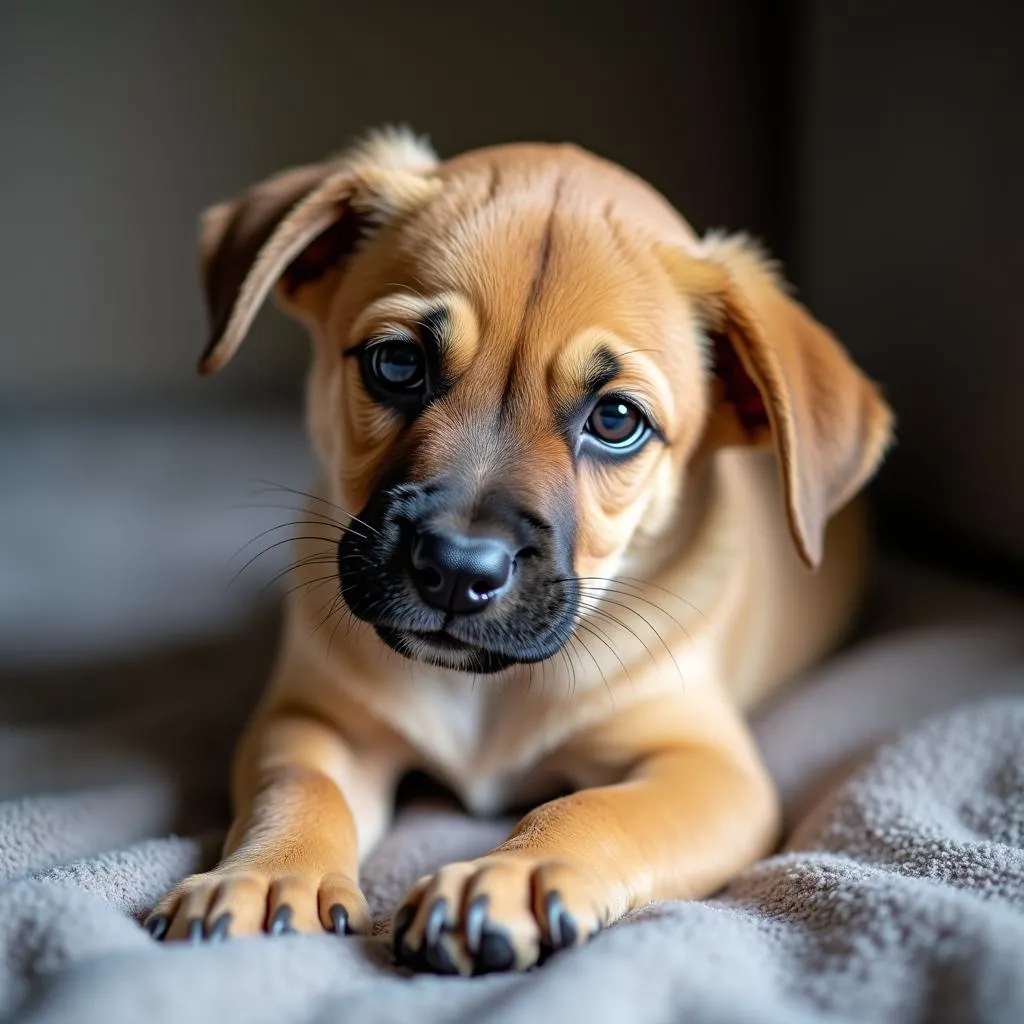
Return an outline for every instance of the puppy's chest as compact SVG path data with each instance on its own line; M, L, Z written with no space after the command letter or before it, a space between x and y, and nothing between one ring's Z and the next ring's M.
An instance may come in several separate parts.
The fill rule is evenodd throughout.
M422 767L451 787L472 812L491 815L516 804L536 802L563 787L566 780L552 753L560 741L558 723L552 722L543 701L514 687L484 679L448 678L424 680L393 723L414 749Z

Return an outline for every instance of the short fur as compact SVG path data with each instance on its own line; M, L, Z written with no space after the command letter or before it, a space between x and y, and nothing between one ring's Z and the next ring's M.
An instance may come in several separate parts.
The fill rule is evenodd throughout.
M233 786L236 817L219 866L184 881L155 908L149 926L169 938L276 931L367 930L370 918L358 884L359 861L387 828L396 782L409 769L425 769L447 783L473 811L491 813L526 801L536 805L498 849L473 862L450 865L413 886L393 920L398 958L414 968L466 973L530 967L546 951L579 944L632 908L656 899L704 897L773 847L779 826L775 794L741 715L837 641L857 605L865 556L864 524L854 497L879 464L891 433L891 411L833 337L787 294L773 265L743 237L699 236L660 195L629 172L571 146L519 145L480 150L443 163L406 132L377 134L339 158L285 173L204 215L199 245L213 333L200 369L217 370L230 359L269 290L311 330L308 427L323 473L322 492L308 514L328 526L336 508L350 510L339 536L297 542L300 566L274 676L239 748ZM512 593L478 616L444 616L418 602L403 569L405 524L427 516L468 529L485 520L517 538L521 563ZM366 338L396 332L435 352L437 391L427 406L403 416L375 401L360 374L358 350ZM610 387L637 396L661 434L625 462L589 457L577 445L581 420L596 391ZM323 628L323 562L339 567L332 586L350 621L340 634Z

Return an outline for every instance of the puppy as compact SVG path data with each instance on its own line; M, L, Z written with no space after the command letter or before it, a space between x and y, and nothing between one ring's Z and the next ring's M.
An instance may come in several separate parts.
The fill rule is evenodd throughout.
M219 866L185 880L155 907L147 926L160 939L217 938L265 932L366 932L372 923L358 882L360 861L387 829L397 779L410 769L426 770L451 787L474 813L535 805L495 851L417 881L394 914L391 934L397 959L413 968L463 974L530 968L545 953L581 944L631 909L655 900L705 897L774 847L780 814L742 713L834 644L851 618L861 586L866 535L854 496L875 470L890 439L891 411L833 337L789 296L773 265L744 237L698 236L663 197L623 169L571 146L517 145L475 151L444 163L409 133L384 130L334 160L285 172L201 218L201 269L213 332L199 369L210 374L230 361L268 292L309 328L313 349L307 420L324 481L307 517L326 526L347 509L336 535L298 541L299 568L274 677L239 746L233 783L235 816ZM325 563L344 632L323 630Z

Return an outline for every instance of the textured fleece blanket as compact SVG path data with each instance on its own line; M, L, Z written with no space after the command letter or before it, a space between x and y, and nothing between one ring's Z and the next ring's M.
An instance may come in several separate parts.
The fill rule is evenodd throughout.
M294 936L195 947L155 945L136 923L154 900L181 876L213 863L228 820L224 783L233 739L268 671L277 621L248 621L259 580L224 590L224 559L260 526L223 514L258 476L301 484L304 443L293 427L249 418L235 423L147 422L20 430L16 445L0 446L0 480L17 480L0 503L0 1020L35 1022L423 1022L807 1022L1024 1021L1024 632L1020 606L925 575L889 570L879 588L872 637L823 667L757 716L754 729L784 796L789 836L782 852L750 869L714 900L654 906L634 913L581 950L559 955L529 975L464 979L405 976L391 966L384 941ZM470 820L445 803L419 803L403 809L396 829L368 861L363 882L383 934L388 911L411 879L447 861L480 853L502 836L508 823Z
M938 716L877 752L798 824L784 851L752 868L714 900L657 905L634 913L581 950L560 955L529 975L472 979L411 978L391 967L384 941L299 936L238 940L216 946L165 946L154 944L135 922L169 884L212 861L223 832L221 721L195 723L194 707L180 689L175 697L147 702L144 712L109 711L87 730L25 724L1 744L6 796L0 807L0 1014L25 1022L233 1021L632 1021L1015 1021L1024 1021L1024 697L991 698ZM397 828L370 859L363 878L373 911L384 916L412 879L448 860L482 852L503 833L504 823L471 820L442 803L405 807Z

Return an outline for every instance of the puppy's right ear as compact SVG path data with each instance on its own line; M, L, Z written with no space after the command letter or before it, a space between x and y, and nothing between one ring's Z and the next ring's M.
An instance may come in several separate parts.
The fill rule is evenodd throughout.
M268 293L277 286L279 299L289 307L301 306L301 289L322 277L327 270L352 254L359 242L378 227L432 195L441 185L429 175L438 159L426 143L403 131L390 130L376 133L333 161L290 169L254 187L241 200L215 205L200 218L199 243L201 275L211 332L198 367L204 376L223 368L238 349Z

